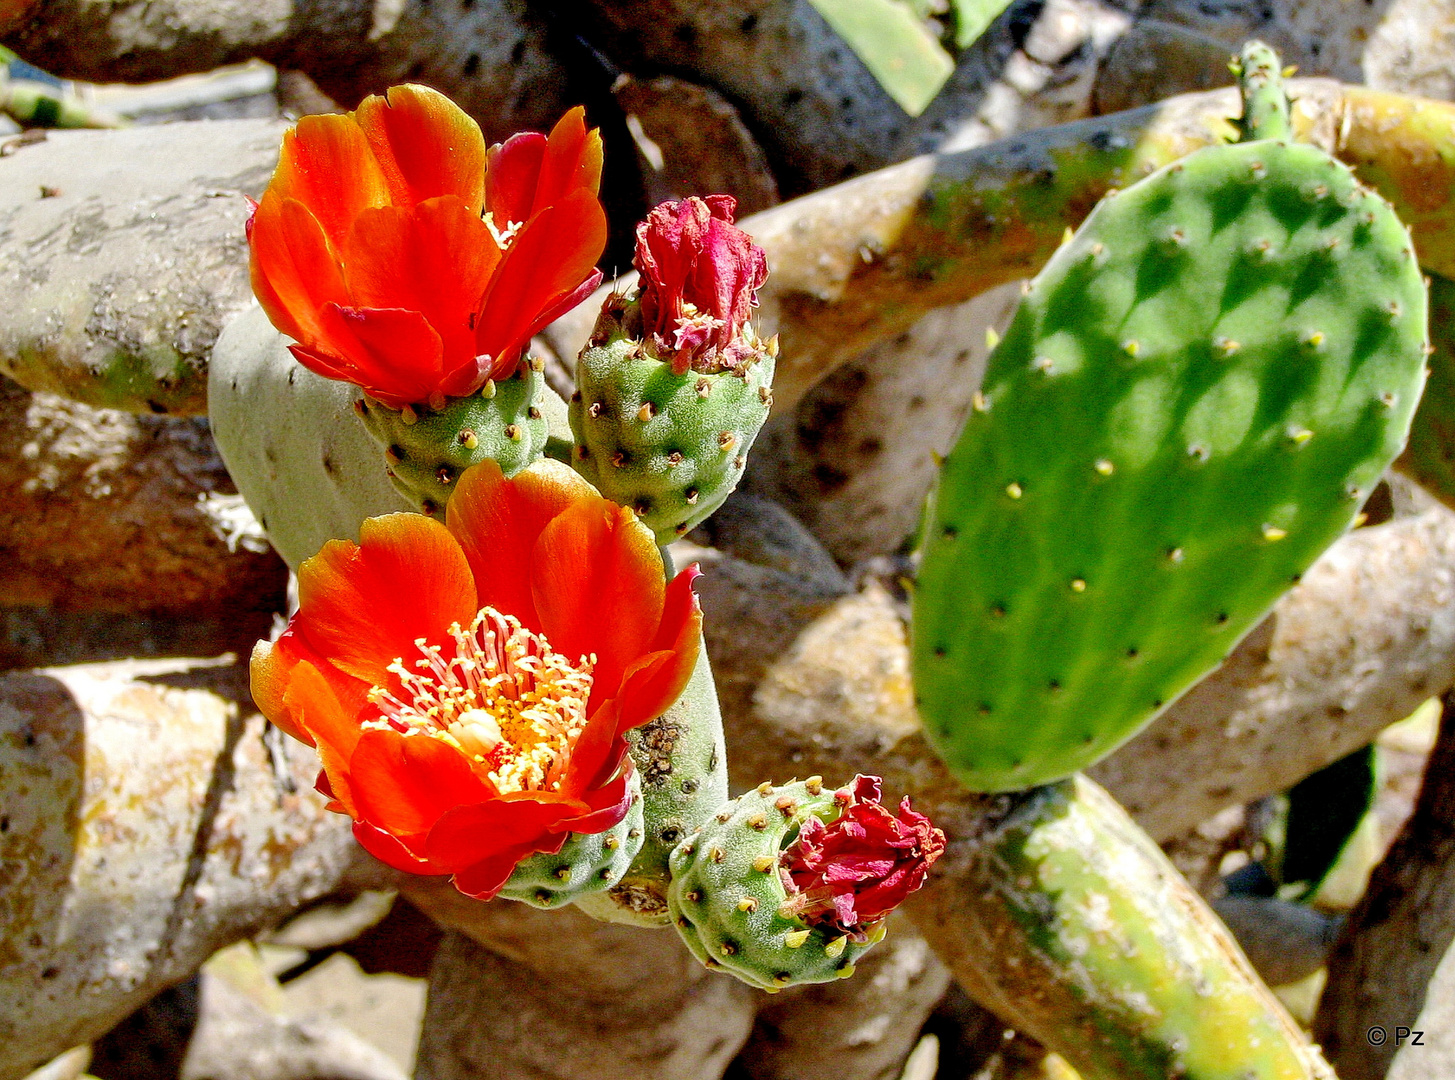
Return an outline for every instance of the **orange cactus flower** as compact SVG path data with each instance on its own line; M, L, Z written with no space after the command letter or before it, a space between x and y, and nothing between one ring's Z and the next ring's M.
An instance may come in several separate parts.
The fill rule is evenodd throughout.
M629 805L625 732L656 717L682 693L697 657L701 617L692 588L695 566L667 583L654 537L629 510L608 502L564 464L543 459L507 481L493 461L462 474L443 523L411 513L366 520L359 544L332 540L299 570L300 607L279 640L259 643L252 657L252 690L259 709L284 731L317 748L322 764L318 785L334 809L352 816L358 841L381 861L414 874L451 874L462 893L486 900L499 891L519 861L535 852L557 852L570 832L599 833L623 820Z
M586 128L582 108L572 109L547 136L525 133L487 151L477 123L444 96L423 86L405 85L365 99L353 114L306 116L284 136L278 168L248 224L253 292L275 326L298 343L290 349L301 363L320 375L356 384L392 409L471 394L488 380L510 376L531 336L594 290L602 276L593 266L605 248L606 219L597 195L603 165L600 133Z

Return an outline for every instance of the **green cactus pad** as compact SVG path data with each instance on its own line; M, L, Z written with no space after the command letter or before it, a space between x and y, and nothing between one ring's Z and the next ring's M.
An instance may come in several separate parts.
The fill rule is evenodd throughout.
M774 356L766 349L741 371L675 374L668 362L655 359L622 329L623 312L610 306L602 313L590 346L581 354L577 369L577 391L570 402L570 424L576 440L575 469L609 499L634 508L662 545L675 540L706 518L728 497L742 476L749 449L770 411Z
M751 985L772 991L796 984L827 982L852 975L856 960L883 936L883 922L876 924L863 941L809 927L800 917L779 913L788 896L778 873L779 853L791 843L803 821L813 815L830 824L841 812L833 792L815 778L775 787L767 783L724 805L719 813L680 843L670 858L672 881L668 894L669 910L679 933L696 958L710 968L723 970Z
M1455 510L1455 283L1440 275L1430 275L1429 289L1431 352L1428 359L1429 377L1412 423L1407 446L1395 464L1397 469L1418 483L1448 506Z
M642 788L645 841L631 866L610 890L581 897L576 905L598 919L644 926L665 926L671 921L666 898L670 881L669 856L684 836L702 826L728 799L726 757L720 708L705 645L700 645L697 663L682 696L665 713L627 735Z
M422 405L395 410L367 397L357 402L357 409L371 435L382 447L390 476L397 490L426 514L440 513L447 504L455 481L464 469L488 459L495 460L508 478L543 456L548 436L548 423L540 405L545 396L543 376L534 366L523 362L511 378L498 382L490 381L469 397L448 399L439 411Z
M642 802L639 782L635 773L629 783L632 801L626 817L614 827L597 834L571 834L558 854L538 853L520 862L499 895L541 909L557 908L610 888L620 880L641 848L644 839Z
M1384 200L1360 187L1348 169L1311 146L1262 141L1202 150L1103 201L1036 279L992 358L977 405L941 473L914 601L913 676L928 738L963 783L978 791L1015 790L1063 777L1107 755L1214 667L1344 529L1402 444L1423 383L1426 298L1407 232Z
M1256 976L1223 927L1158 848L1104 791L1082 775L1005 800L1003 816L988 815L959 893L975 895L974 903L957 908L952 896L936 916L966 918L970 937L980 948L997 1012L1062 1054L1085 1080L1330 1080L1332 1074Z

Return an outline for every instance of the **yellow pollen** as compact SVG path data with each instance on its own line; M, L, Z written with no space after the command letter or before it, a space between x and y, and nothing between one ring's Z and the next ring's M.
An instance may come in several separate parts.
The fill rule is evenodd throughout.
M434 645L421 638L414 642L421 655L409 669L399 657L387 669L398 678L398 689L374 686L367 697L382 714L362 727L440 739L460 750L501 793L560 789L573 750L586 724L586 708L592 686L595 655L573 662L553 651L544 636L524 628L518 620L488 607L479 611L468 629L452 623L447 646Z

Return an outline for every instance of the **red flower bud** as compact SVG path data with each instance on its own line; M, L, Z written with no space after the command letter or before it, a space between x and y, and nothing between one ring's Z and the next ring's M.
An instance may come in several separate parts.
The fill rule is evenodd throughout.
M742 333L768 272L765 252L733 224L736 199L726 195L709 195L660 204L638 227L634 264L642 275L641 306L645 334L672 358L673 371L681 375L691 367L701 370L717 370L738 366L757 353L755 346L742 340Z
M815 817L805 821L795 842L783 854L779 869L791 909L813 928L861 937L866 928L882 919L924 883L928 869L945 850L945 834L912 808L907 797L901 803L897 818L879 803L882 782L879 777L858 775L852 784L836 793L836 799L843 808L841 815L828 826Z

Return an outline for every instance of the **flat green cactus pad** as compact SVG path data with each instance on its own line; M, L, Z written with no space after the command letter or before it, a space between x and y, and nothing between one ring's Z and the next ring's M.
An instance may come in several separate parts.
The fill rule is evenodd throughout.
M1426 297L1407 231L1384 200L1359 186L1348 169L1311 146L1265 140L1200 151L1105 200L1037 278L989 365L981 398L942 470L914 601L914 677L927 735L963 783L976 790L1014 790L1065 776L1108 754L1215 666L1343 529L1403 443L1424 377Z

